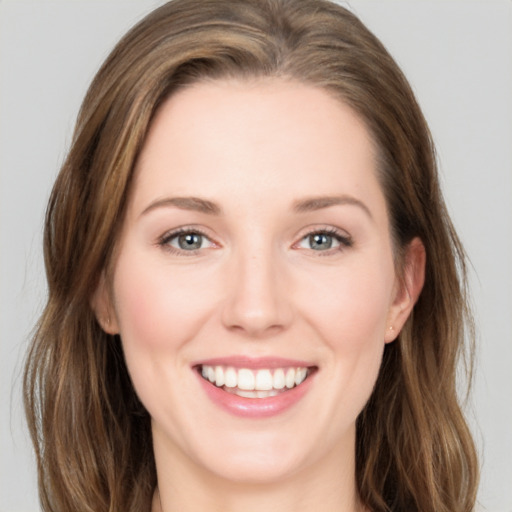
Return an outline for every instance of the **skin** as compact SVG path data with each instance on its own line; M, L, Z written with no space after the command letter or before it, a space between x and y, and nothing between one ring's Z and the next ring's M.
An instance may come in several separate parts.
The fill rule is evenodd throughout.
M158 487L152 511L201 510L360 511L355 482L355 421L371 393L376 380L385 344L394 341L413 307L423 284L424 250L418 239L407 250L403 279L397 278L385 199L377 179L374 145L364 124L352 110L323 90L297 83L277 80L201 82L177 93L164 103L154 120L136 168L136 177L124 222L109 295L103 279L93 300L97 315L107 333L120 333L128 367L138 395L152 417ZM234 355L283 357L304 360L319 368L307 394L289 410L265 420L235 417L208 400L191 365L194 361ZM200 250L186 252L169 233L183 226L205 233ZM192 197L213 202L222 212L215 214L165 202L167 198ZM318 204L307 211L295 211L296 202L323 196L343 197L341 204ZM313 231L332 237L332 248L313 249L309 235Z

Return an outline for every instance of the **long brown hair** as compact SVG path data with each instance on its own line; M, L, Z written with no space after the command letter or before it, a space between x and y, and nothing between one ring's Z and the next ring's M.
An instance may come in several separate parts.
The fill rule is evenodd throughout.
M373 394L357 421L357 485L362 502L372 511L470 512L474 506L478 476L475 447L459 406L455 382L456 364L463 350L465 334L472 337L466 305L464 252L447 214L438 183L435 154L429 130L408 83L381 43L348 10L324 0L174 0L154 11L128 33L114 49L92 82L79 114L70 152L56 181L47 210L44 247L49 296L27 358L24 386L26 412L37 456L41 502L45 511L137 512L150 510L156 479L149 417L137 398L125 366L119 337L103 333L90 306L101 273L109 270L124 213L134 166L157 107L176 89L200 80L230 77L281 77L323 88L353 108L366 123L379 151L379 178L387 200L396 254L415 236L422 239L427 255L425 286L398 340L386 346L381 369Z

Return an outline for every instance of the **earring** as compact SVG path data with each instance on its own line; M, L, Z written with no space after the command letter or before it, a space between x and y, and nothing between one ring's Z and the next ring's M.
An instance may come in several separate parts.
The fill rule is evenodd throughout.
M394 328L393 326L389 326L387 329L388 334L386 335L385 336L386 339L391 340L394 336Z
M106 326L109 327L111 323L111 320L110 315L106 317L105 322Z

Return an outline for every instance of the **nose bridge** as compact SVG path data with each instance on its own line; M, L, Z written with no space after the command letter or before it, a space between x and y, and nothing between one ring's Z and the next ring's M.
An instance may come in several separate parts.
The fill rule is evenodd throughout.
M285 328L291 320L291 304L284 288L285 275L281 264L279 251L268 241L252 235L250 243L242 245L234 252L231 264L230 278L230 295L227 300L223 314L226 327L241 330L252 336L257 336Z

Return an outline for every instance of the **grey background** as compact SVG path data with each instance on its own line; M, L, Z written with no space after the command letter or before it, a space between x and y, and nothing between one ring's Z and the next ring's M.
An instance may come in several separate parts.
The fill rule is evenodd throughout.
M382 40L406 72L423 107L438 148L444 190L448 206L472 262L471 282L479 336L477 373L472 404L468 411L482 458L482 480L480 498L482 509L494 512L512 512L512 84L512 0L377 0L352 0L350 6ZM148 0L58 1L0 0L0 445L0 512L26 512L38 510L34 464L22 414L20 383L23 354L33 326L44 304L45 287L41 248L42 219L51 184L64 157L79 104L95 71L119 37L136 21L161 2Z

